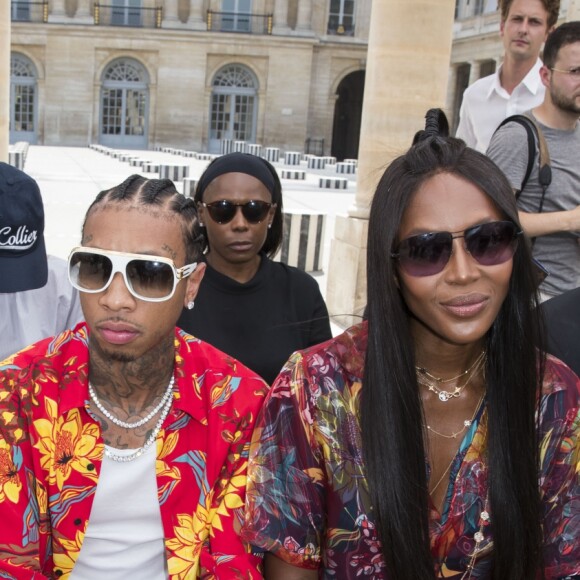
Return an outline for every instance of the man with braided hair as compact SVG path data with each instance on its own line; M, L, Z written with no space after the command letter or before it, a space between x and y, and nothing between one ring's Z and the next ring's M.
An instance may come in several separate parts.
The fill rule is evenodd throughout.
M192 308L204 271L195 203L178 193L170 180L148 180L135 174L118 186L100 193L87 211L82 230L82 245L73 249L69 257L69 281L79 290L86 323L35 345L3 362L0 372L0 576L8 578L135 579L146 580L208 578L261 578L259 558L251 554L238 535L244 504L248 447L253 425L267 387L258 376L231 357L174 327L183 307Z

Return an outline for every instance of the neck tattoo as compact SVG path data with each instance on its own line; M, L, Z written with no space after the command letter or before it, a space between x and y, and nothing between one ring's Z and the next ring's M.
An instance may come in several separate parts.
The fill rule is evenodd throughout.
M118 426L129 429L135 429L145 424L161 411L172 394L174 382L174 374L172 374L170 381L160 402L153 410L144 417L138 421L131 423L123 421L106 409L98 398L93 386L89 383L89 393L92 400L95 405L104 416Z
M134 429L145 424L160 412L159 418L149 436L142 447L136 449L128 455L122 455L115 453L112 448L105 446L105 456L110 459L117 462L130 462L140 457L154 444L166 418L171 410L173 399L174 373L171 378L164 394L159 404L149 413L145 417L138 421L133 423L124 422L116 417L106 409L98 398L94 389L89 382L89 391L91 399L95 405L103 415L117 425L129 429Z

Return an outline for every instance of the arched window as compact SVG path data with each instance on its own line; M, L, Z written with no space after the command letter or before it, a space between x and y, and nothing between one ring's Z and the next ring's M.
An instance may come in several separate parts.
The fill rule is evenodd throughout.
M219 152L221 139L228 139L251 142L255 142L258 99L257 97L258 83L253 73L245 66L238 64L232 64L222 68L214 77L211 101L209 144L209 152Z
M104 71L102 79L100 124L100 143L111 147L134 148L147 148L147 120L149 95L148 86L149 82L148 75L144 67L136 60L123 58L112 62Z
M30 59L21 54L13 53L11 57L10 113L10 139L12 143L19 141L27 141L32 144L36 143L37 137L37 74L35 66Z

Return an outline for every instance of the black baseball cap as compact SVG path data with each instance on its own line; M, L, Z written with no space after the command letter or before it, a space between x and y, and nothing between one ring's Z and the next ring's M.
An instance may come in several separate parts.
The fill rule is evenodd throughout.
M48 268L44 234L44 209L39 187L34 179L13 166L0 162L0 293L12 293L40 288L46 285L48 278Z

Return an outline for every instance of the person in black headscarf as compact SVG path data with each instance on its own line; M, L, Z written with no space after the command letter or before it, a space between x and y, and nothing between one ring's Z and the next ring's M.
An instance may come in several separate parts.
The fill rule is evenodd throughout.
M231 355L259 374L271 384L292 352L324 341L332 337L327 309L317 283L310 275L293 267L271 260L282 242L282 194L280 181L274 167L264 159L250 154L232 153L217 158L209 165L199 180L194 197L205 237L206 274L194 304L190 303L179 319L178 326Z

